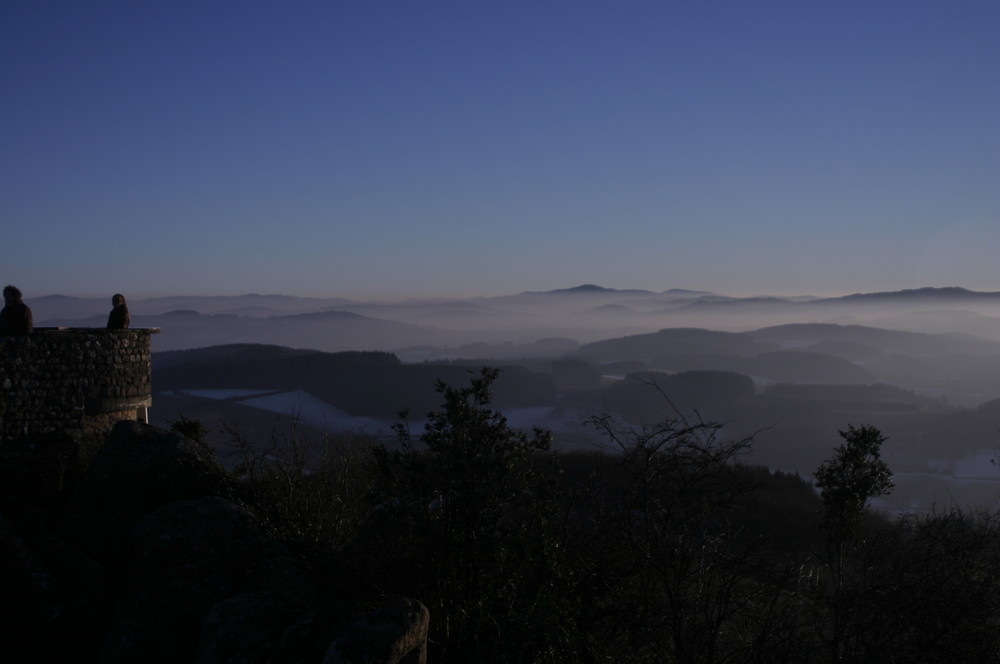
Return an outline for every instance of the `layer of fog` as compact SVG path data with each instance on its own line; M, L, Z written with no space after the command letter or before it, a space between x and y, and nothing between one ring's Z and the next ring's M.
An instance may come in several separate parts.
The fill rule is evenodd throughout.
M1000 293L979 293L955 289L927 289L820 299L767 297L737 298L702 292L617 290L585 286L570 289L461 300L426 299L397 302L372 302L335 298L302 298L278 295L153 298L129 302L134 326L160 328L154 347L159 351L235 343L264 343L328 351L359 350L389 350L408 361L454 357L494 358L544 356L598 340L677 327L693 327L738 332L787 323L814 323L851 324L927 333L962 333L1000 341ZM39 326L102 327L107 318L108 301L51 296L27 300Z
M790 323L853 325L943 336L919 341L936 349L916 352L901 339L876 344L878 368L853 354L866 343L820 341L808 336L754 334L757 341L769 339L781 349L802 349L834 354L850 369L874 372L868 383L886 383L912 391L914 407L921 408L917 397L940 400L936 411L951 410L964 423L982 406L1000 397L1000 320L1000 294L950 289L929 289L828 298L735 298L693 291L625 291L586 286L572 289L463 300L437 299L383 302L259 295L138 300L129 302L134 326L160 328L153 341L154 352L240 343L258 343L326 351L373 350L393 352L404 362L446 359L517 361L571 357L588 343L675 328L698 328L728 332L748 332ZM924 449L920 423L885 427L891 441L886 451L897 478L897 490L880 504L888 510L927 509L937 505L995 506L1000 490L1000 471L991 462L996 441L986 430L993 409L977 412L979 427L972 437L958 430L945 439L951 451ZM388 438L393 422L355 417L302 391L269 392L264 384L261 393L212 398L238 398L242 404L285 416L294 411L316 428L358 432ZM104 327L109 302L60 297L29 298L38 326ZM542 426L573 445L597 443L586 441L580 422L592 413L568 413L541 406L505 410L513 427ZM735 371L754 377L759 389L771 384L750 368L712 365L712 361L732 362L737 355L702 358L697 368ZM767 448L776 431L762 435L759 455L773 468L783 467L787 447L767 457ZM830 435L860 417L895 422L874 410L844 413L845 420L826 427ZM799 456L789 469L807 476L815 467L816 457ZM796 382L834 384L824 378L779 379L795 387Z

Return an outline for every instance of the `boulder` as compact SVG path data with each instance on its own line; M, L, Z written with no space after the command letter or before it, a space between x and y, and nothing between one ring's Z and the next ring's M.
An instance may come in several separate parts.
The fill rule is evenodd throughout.
M86 464L85 454L92 451L86 446L95 447L93 438L57 431L20 438L0 444L0 507L21 533L43 530L51 526L51 522L63 507L67 487L78 481Z
M114 427L107 441L95 455L88 470L76 486L59 525L64 536L103 564L120 565L128 557L133 527L140 519L154 510L174 501L228 493L229 480L209 447L174 433L131 421L120 421Z
M198 582L182 578L166 578L154 588L133 588L123 591L116 614L110 618L99 660L102 664L131 664L137 662L148 664L171 664L177 662L193 662L196 655L201 632L202 622L218 598L209 592Z
M55 590L55 581L48 569L26 542L11 528L4 514L0 512L0 586L3 590L4 615L0 621L0 641L6 654L19 657L36 650L35 645L45 633L45 627L52 621Z
M151 661L268 661L269 653L278 645L286 628L299 619L315 600L315 588L304 571L290 555L284 545L264 535L252 513L225 498L210 497L170 503L146 516L135 526L132 562L120 598L119 610L103 649L102 660L108 662Z
M272 575L280 575L277 571L261 574L264 569L273 565L285 568L291 563L286 547L263 533L253 513L225 498L210 496L193 500L177 501L152 512L135 526L133 541L133 559L129 575L129 586L142 589L153 588L165 580L181 578L197 582L220 599L263 587ZM298 591L305 585L300 583Z
M219 602L212 607L202 625L202 635L195 660L195 664L216 664L220 662L259 662L263 664L275 661L274 653L281 645L287 627L301 618L301 608L282 596L269 591L259 591L232 597Z
M332 643L323 664L427 664L427 641L429 625L429 610L415 599L399 598L354 624L344 637Z

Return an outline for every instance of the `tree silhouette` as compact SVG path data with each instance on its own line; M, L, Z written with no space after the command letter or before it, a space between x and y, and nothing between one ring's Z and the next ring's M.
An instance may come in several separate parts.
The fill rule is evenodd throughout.
M880 455L881 444L887 440L878 428L867 424L857 428L849 424L847 431L838 431L844 442L836 448L834 456L822 463L815 472L816 484L820 489L825 508L824 521L834 540L844 542L853 539L865 510L873 498L890 492L894 487L891 471Z
M483 368L466 387L454 387L438 380L436 389L443 399L442 407L429 413L421 434L414 440L405 418L396 427L400 449L375 448L378 481L382 491L380 536L391 535L379 554L389 561L382 576L428 605L435 617L431 627L435 661L519 661L498 647L484 650L483 643L501 644L530 649L533 642L551 638L545 600L554 572L551 567L557 546L544 537L552 503L553 458L550 453L551 433L536 428L530 436L511 428L501 412L490 407L492 387L499 374L496 368ZM393 580L393 569L404 573Z
M852 587L851 574L846 564L848 552L852 551L859 540L858 531L867 507L873 498L891 492L894 486L891 471L880 455L881 444L886 440L879 429L870 425L856 427L849 425L847 431L838 431L844 442L836 448L834 456L822 463L815 472L816 484L820 489L824 507L824 525L827 529L828 554L832 582L828 599L832 613L829 624L831 631L828 641L832 657L838 662L849 658L847 653L853 642L850 633L857 607L857 598L863 595L864 579L857 579L861 587Z

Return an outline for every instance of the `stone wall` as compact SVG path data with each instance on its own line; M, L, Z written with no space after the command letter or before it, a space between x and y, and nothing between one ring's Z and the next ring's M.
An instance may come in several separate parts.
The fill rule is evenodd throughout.
M107 330L98 328L36 328L32 334L22 337L0 337L0 443L15 440L24 436L56 431L76 430L81 431L109 429L119 419L145 419L146 410L151 404L151 337L158 329Z

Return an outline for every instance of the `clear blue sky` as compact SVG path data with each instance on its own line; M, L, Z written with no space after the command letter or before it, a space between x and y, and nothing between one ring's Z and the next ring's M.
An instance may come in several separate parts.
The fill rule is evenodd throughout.
M499 294L593 283L615 288L697 288L737 294L829 294L949 285L1000 291L1000 3L994 0L596 1L199 1L99 2L10 0L0 4L0 282L17 284L26 294L140 295L276 293L365 297Z

